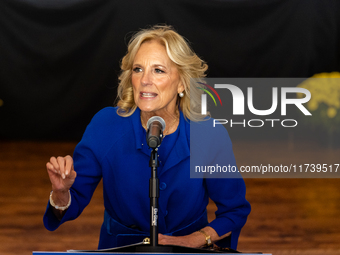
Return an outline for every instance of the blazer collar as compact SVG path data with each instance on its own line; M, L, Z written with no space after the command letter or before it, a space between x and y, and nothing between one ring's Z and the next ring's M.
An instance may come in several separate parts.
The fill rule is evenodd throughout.
M140 116L140 110L137 106L137 108L130 118L132 122L135 138L135 143L136 149L142 149L142 146L146 144L146 139L144 129L142 126Z

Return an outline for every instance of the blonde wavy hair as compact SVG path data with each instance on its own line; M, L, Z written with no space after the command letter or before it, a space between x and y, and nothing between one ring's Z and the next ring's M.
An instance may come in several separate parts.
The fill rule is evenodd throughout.
M194 121L202 120L205 116L201 116L201 98L202 90L195 88L200 86L198 82L190 90L190 78L201 78L205 77L205 72L208 68L208 66L203 60L198 57L190 47L187 41L170 26L157 25L150 28L141 30L132 37L129 42L127 53L123 58L121 64L121 73L119 77L119 84L117 93L118 107L117 113L121 116L127 117L133 114L137 107L134 100L133 88L131 80L133 62L138 50L145 41L156 40L165 46L167 54L172 61L177 66L182 84L184 85L184 97L178 97L177 102L179 108L187 119Z

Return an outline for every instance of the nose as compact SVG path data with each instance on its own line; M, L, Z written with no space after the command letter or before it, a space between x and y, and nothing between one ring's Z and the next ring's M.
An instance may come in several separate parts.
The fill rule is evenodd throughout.
M152 83L152 74L150 72L146 71L142 73L144 74L143 75L141 79L141 84L145 86L153 84Z

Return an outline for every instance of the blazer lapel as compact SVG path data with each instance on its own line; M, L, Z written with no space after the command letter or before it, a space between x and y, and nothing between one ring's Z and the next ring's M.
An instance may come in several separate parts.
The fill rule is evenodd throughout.
M168 170L173 167L180 163L182 161L190 157L190 127L189 120L187 120L186 121L181 111L180 115L179 132L178 138L166 161L166 162L160 174L161 175Z

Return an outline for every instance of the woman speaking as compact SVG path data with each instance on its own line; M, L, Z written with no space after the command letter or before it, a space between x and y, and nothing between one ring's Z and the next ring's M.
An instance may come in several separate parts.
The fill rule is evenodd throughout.
M59 157L52 157L46 165L52 188L48 205L44 217L45 228L52 231L66 221L76 219L88 204L97 185L102 178L105 211L98 249L110 248L140 242L149 235L150 228L149 185L150 171L149 162L151 150L146 141L147 121L155 115L163 118L166 124L162 143L158 150L159 161L158 174L160 191L158 216L159 244L201 247L214 242L221 246L236 249L239 233L245 223L251 207L245 198L245 185L242 178L190 178L190 125L201 122L207 122L201 114L199 106L200 93L190 88L190 78L204 78L207 65L191 49L185 39L168 26L156 26L139 32L130 40L127 53L122 60L117 106L104 108L95 115L85 131L82 139L76 147L73 156ZM223 129L223 137L219 138L224 147L229 148L225 154L218 153L225 163L236 164L227 131ZM217 204L216 219L208 223L206 209L210 198Z

